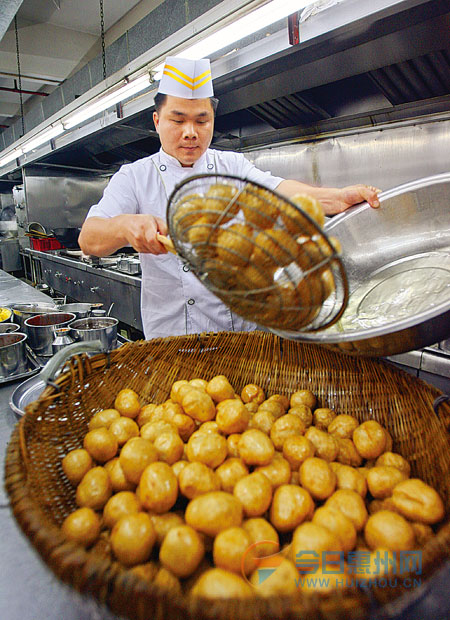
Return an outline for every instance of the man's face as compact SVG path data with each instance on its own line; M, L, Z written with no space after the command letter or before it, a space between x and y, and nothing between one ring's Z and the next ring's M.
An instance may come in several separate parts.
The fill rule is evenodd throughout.
M210 98L200 99L185 99L167 95L166 100L159 113L153 112L153 118L156 130L158 132L163 150L168 154L174 157L185 167L190 167L197 161L210 145L212 139L214 124L214 114Z

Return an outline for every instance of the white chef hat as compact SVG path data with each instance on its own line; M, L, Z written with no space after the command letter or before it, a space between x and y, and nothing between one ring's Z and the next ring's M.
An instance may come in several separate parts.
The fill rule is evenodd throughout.
M162 77L159 84L158 93L165 94L188 99L198 99L211 97L214 95L213 90L210 59L193 60L176 57L167 57L165 63Z

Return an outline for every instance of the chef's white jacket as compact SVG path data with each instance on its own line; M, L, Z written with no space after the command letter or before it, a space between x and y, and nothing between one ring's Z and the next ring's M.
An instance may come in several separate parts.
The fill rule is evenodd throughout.
M188 265L174 254L156 255L145 253L140 255L142 272L141 311L145 337L150 338L206 332L231 331L249 331L256 328L255 324L244 320L232 312L191 273ZM260 183L273 190L284 180L257 168L241 154L208 149L192 167L182 167L180 163L161 149L158 153L123 166L112 177L99 203L91 208L87 217L94 216L108 218L122 214L149 214L165 219L168 198L176 185L189 176L206 173L231 174Z

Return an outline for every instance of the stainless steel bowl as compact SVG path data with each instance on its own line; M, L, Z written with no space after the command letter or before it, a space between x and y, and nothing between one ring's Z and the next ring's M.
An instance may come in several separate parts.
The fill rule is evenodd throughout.
M117 331L118 319L110 317L90 317L92 318L81 319L74 321L70 325L70 334L72 338L77 341L87 341L100 340L104 351L108 351L114 349L117 345Z
M40 314L45 314L57 310L57 307L53 303L41 302L43 303L18 304L14 304L11 306L13 314L14 320L16 322L20 325L21 329L24 329L24 324L26 320L32 316Z
M0 334L0 378L6 378L18 373L25 372L27 365L27 356L25 343L27 339L27 335L19 332L14 333Z
M58 311L65 312L70 312L75 314L77 319L86 318L89 316L92 308L92 304L88 303L70 303L68 304L63 304L58 306Z
M0 334L16 332L20 329L20 325L10 322L3 322L1 323L0 324Z
M55 335L55 330L59 327L67 326L76 318L74 313L53 312L53 313L36 315L26 319L25 324L29 340L29 345L37 355L44 356L52 356L52 345Z
M392 355L424 347L446 339L450 336L450 172L410 182L380 194L380 209L373 209L365 203L331 219L325 226L326 233L339 239L342 245L342 257L349 281L350 299L346 311L337 325L321 332L307 334L273 330L277 334L288 339L315 343L354 355L373 356Z

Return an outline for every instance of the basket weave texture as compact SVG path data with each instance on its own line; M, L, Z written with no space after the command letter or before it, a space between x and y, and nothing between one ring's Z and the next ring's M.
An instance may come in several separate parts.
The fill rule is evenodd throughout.
M61 460L70 450L81 447L90 419L95 412L112 406L117 392L126 386L135 390L144 402L163 402L169 395L172 382L197 377L209 379L218 374L225 374L237 392L248 383L257 383L269 395L279 393L288 395L299 389L310 389L318 396L318 406L333 408L337 413L353 415L361 421L375 419L388 429L394 440L394 451L401 453L412 465L412 475L422 478L440 493L446 507L446 521L422 550L423 582L450 556L450 454L447 427L450 420L450 405L443 403L439 419L434 412L433 403L440 391L382 361L349 357L315 346L286 341L268 333L248 332L176 337L129 343L107 355L73 357L57 380L59 388L47 387L39 400L31 404L11 438L6 459L6 484L15 518L49 567L64 581L83 593L93 596L116 614L133 620L190 618L235 620L307 618L311 620L322 618L367 618L374 606L388 604L391 609L408 589L369 587L369 592L356 589L334 594L305 596L294 599L279 598L239 600L220 600L206 603L163 591L133 574L118 563L66 540L59 528L66 516L76 509L75 490L62 473Z

